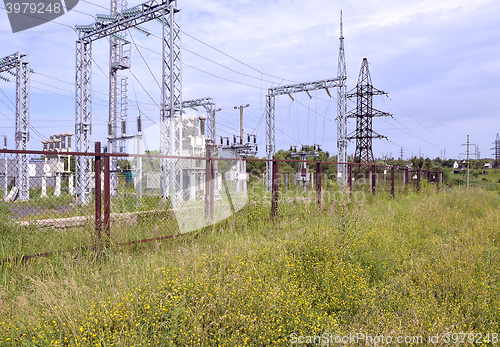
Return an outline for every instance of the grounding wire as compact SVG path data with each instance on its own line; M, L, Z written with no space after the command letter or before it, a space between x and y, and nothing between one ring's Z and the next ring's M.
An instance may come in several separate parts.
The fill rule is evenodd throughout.
M127 33L128 32L133 43L142 59L146 65L153 78L158 86L158 87L161 91L161 87L160 84L153 73L149 65L146 60L142 54L133 37L129 29L127 29Z
M134 78L139 84L149 97L158 108L159 109L161 109L159 105L156 102L151 96L147 90L146 90L142 84L137 78L133 72L132 69L128 69L128 70Z

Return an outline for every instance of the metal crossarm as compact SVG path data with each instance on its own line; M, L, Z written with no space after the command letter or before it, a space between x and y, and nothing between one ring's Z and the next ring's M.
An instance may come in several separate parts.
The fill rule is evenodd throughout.
M80 39L86 42L91 42L143 24L152 20L159 19L163 16L163 10L168 9L174 0L165 0L161 1L153 0L141 4L130 9L127 9L113 16L103 15L96 15L97 20L94 24L82 26L75 26L74 30L80 33ZM181 10L175 9L176 13ZM114 21L111 20L114 16Z

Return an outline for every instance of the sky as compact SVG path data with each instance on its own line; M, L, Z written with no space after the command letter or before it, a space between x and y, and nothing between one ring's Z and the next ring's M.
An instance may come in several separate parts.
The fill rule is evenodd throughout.
M362 60L367 57L374 87L387 92L389 96L374 96L373 105L379 110L391 113L394 117L373 119L373 130L389 138L373 140L374 157L400 157L402 148L404 160L418 154L426 157L465 158L467 134L471 143L478 146L481 158L491 158L493 142L500 131L499 97L500 93L500 2L496 0L380 1L312 0L308 1L284 0L259 1L237 0L179 0L182 30L182 100L211 97L222 110L216 114L217 137L239 134L239 112L234 106L250 104L244 111L244 133L256 134L260 157L265 156L266 138L265 104L268 87L336 78L339 46L340 10L343 14L348 91L355 88ZM109 1L81 0L73 10L51 22L12 34L5 7L0 4L0 58L19 51L27 54L33 72L31 79L30 121L32 126L29 149L42 149L41 140L57 133L74 132L75 114L75 42L78 36L72 28L76 24L90 24L94 22L92 15L109 12ZM285 95L276 98L276 149L288 149L290 145L318 145L332 155L336 154L337 114L336 90L330 97L323 89L310 94L298 93L293 101ZM159 119L161 64L161 23L153 21L143 25L153 34L148 37L133 29L127 35L132 44L132 69L119 72L128 78L128 131L133 133L139 113L143 114L143 128L152 127ZM109 41L102 39L93 43L92 92L92 141L105 142L108 116ZM8 148L14 148L14 119L15 83L0 80L0 135L8 135ZM145 137L145 149L156 149L154 131ZM348 133L355 130L355 119L349 119ZM186 116L203 114L201 109L187 112ZM355 150L355 141L347 146L350 156ZM129 9L142 1L129 0ZM470 146L471 157L475 159L475 146ZM348 103L349 111L355 107L354 99ZM3 77L14 77L3 72Z

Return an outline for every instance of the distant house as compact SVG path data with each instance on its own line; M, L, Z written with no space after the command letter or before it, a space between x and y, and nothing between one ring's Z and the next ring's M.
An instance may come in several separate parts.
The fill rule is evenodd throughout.
M459 165L457 161L454 161L453 165L453 169L458 169L459 167Z
M491 163L485 163L484 165L484 169L491 169L493 166L493 164Z

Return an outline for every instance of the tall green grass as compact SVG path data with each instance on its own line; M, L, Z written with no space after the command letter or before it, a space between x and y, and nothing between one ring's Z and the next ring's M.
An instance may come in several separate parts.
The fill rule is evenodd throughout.
M437 191L423 184L419 193L409 192L392 200L385 194L349 200L347 194L340 200L325 202L321 209L317 207L314 199L297 202L287 199L280 201L277 219L269 221L269 201L265 197L250 203L236 215L216 225L191 233L181 238L132 247L112 247L106 250L81 249L21 263L13 261L1 264L0 342L4 345L68 345L129 346L133 345L182 346L267 346L290 345L292 332L301 337L325 333L343 335L360 332L374 335L430 335L450 333L499 333L500 309L499 194L481 189Z

